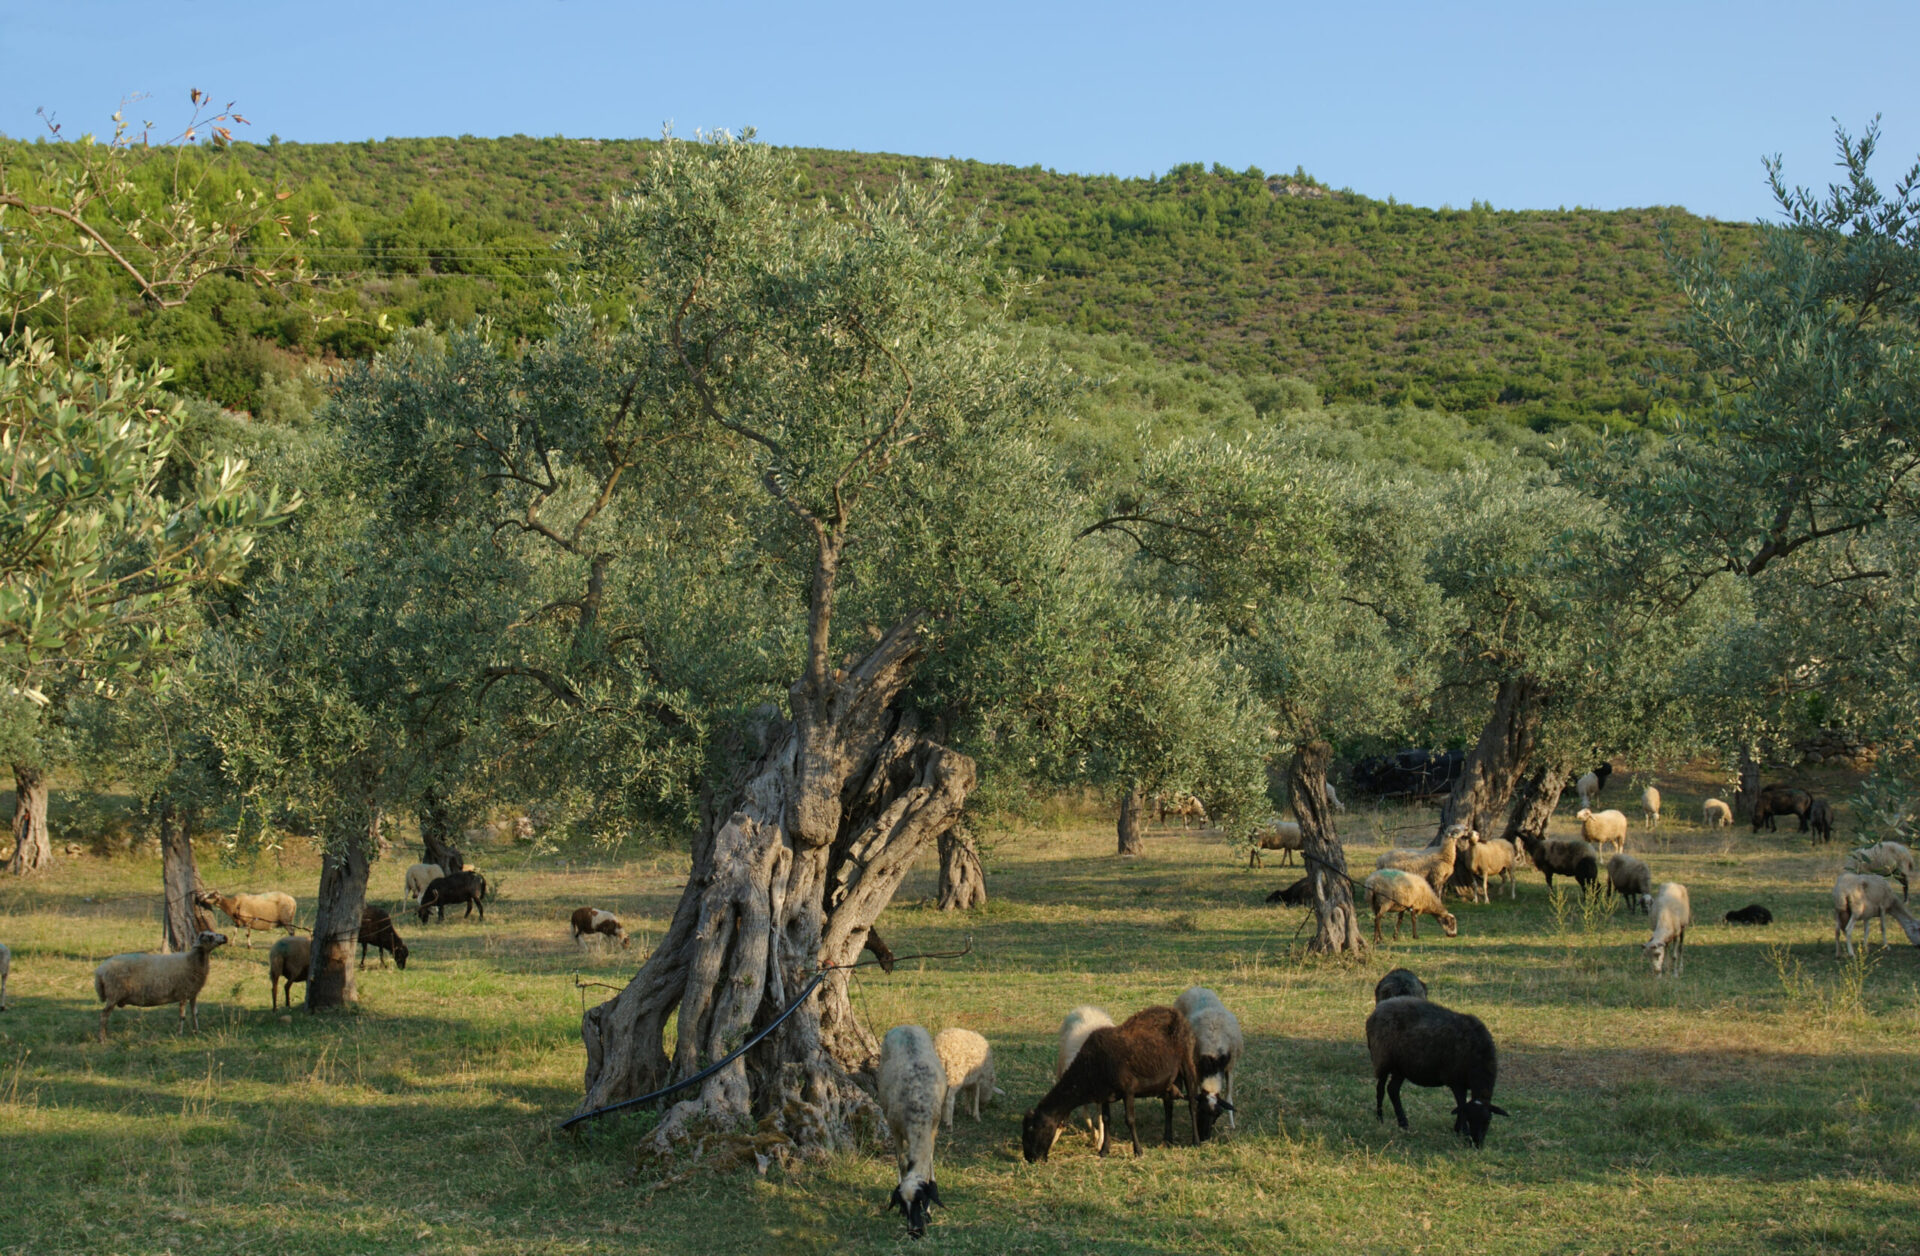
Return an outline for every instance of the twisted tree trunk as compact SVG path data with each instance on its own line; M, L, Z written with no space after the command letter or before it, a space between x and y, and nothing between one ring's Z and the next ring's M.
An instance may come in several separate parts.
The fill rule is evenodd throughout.
M1436 841L1458 825L1484 833L1490 833L1494 816L1505 807L1529 761L1542 717L1542 691L1529 677L1502 680L1497 687L1494 708L1441 813Z
M372 852L377 850L382 815L379 807L369 804L349 808L329 825L329 839L323 861L312 940L311 961L305 1001L309 1011L343 1007L358 1001L352 957L364 908Z
M1761 788L1761 775L1756 748L1750 743L1742 743L1738 766L1738 785L1732 808L1736 821L1749 822Z
M940 835L938 842L941 862L938 895L938 908L943 911L972 909L987 902L983 868L977 846L966 826L956 823Z
M48 782L46 773L41 767L15 763L13 769L16 785L16 799L11 828L15 845L8 870L18 877L36 874L51 864L52 854L48 824Z
M1124 857L1132 857L1144 854L1143 817L1145 806L1141 788L1137 784L1123 797L1117 825L1118 848L1117 855Z
M954 825L975 782L975 763L923 736L901 699L919 655L917 615L889 632L867 657L849 670L805 677L794 689L795 719L769 719L757 732L758 751L696 840L689 880L665 937L621 994L587 1011L581 1022L586 1058L584 1111L648 1092L716 1062L782 1011L822 966L851 964L919 853ZM654 1136L663 1146L699 1119L725 1129L763 1118L796 1146L812 1152L851 1144L853 1116L871 1103L853 1077L872 1066L879 1046L852 1016L845 971L834 971L774 1033L672 1106ZM677 1010L677 1034L667 1043L664 1026Z
M1317 740L1297 746L1289 768L1289 800L1301 826L1304 860L1317 920L1316 934L1309 946L1309 953L1365 955L1366 945L1348 881L1346 860L1326 794L1326 774L1332 758L1331 748L1326 741Z
M422 798L417 813L419 829L423 844L425 862L439 866L448 874L459 871L464 865L462 853L452 844L455 831L450 809L436 786L429 786Z
M1506 825L1501 836L1513 844L1518 859L1525 860L1527 856L1521 837L1544 840L1560 797L1573 775L1575 765L1571 760L1539 765L1527 778L1518 790Z
M162 796L156 806L163 865L163 892L164 898L163 951L183 952L193 945L199 933L212 924L193 898L200 888L191 840L193 814L190 808L176 808L171 797Z

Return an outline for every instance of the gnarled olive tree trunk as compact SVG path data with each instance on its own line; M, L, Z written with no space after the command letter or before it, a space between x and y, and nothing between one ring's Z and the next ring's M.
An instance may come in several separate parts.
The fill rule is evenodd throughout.
M191 839L194 815L191 808L176 808L171 798L162 796L155 805L162 854L164 909L162 950L179 953L190 948L202 930L210 927L211 921L193 899L200 887Z
M306 993L308 1011L342 1007L358 1002L353 957L363 911L372 855L377 849L382 815L377 805L366 804L342 808L342 813L330 818L312 936L311 964Z
M1143 819L1145 804L1141 788L1136 784L1122 799L1117 825L1117 854L1125 858L1144 854Z
M1529 774L1516 793L1513 807L1501 836L1514 845L1517 857L1523 861L1527 858L1526 851L1520 840L1522 836L1544 841L1560 797L1573 775L1574 763L1564 760L1538 766Z
M1741 748L1738 766L1738 786L1732 808L1736 821L1749 822L1761 788L1761 776L1757 750L1751 743L1744 743Z
M13 764L16 796L12 825L14 848L9 867L10 872L18 876L31 875L43 870L53 861L48 824L48 781L46 772L38 766Z
M924 737L901 699L920 651L917 615L894 629L858 665L797 683L791 700L806 716L770 721L759 732L759 752L698 836L687 886L661 944L620 995L587 1011L581 1024L587 1060L582 1111L643 1094L714 1063L778 1015L822 966L851 964L919 853L955 823L975 782L974 761ZM729 1129L767 1116L796 1146L809 1151L849 1145L853 1115L871 1103L853 1077L873 1064L878 1045L853 1017L845 972L836 970L774 1034L673 1104L655 1135L663 1145L699 1118ZM677 1032L671 1044L664 1039L666 1022L678 1010Z
M1297 746L1289 768L1289 800L1301 826L1304 858L1317 920L1316 934L1309 946L1309 953L1364 955L1366 946L1348 880L1346 860L1326 794L1326 774L1332 758L1331 748L1326 741L1317 740Z
M455 829L451 810L437 787L429 785L419 804L417 815L425 862L436 865L449 874L459 871L464 865L463 855L453 844Z
M965 825L956 823L941 834L938 840L940 863L938 894L938 909L942 911L967 910L983 905L987 900L984 873L978 849L971 834Z
M1539 686L1527 677L1503 680L1497 687L1493 711L1441 811L1436 840L1458 824L1486 834L1491 831L1493 818L1505 807L1530 760L1542 715L1542 696Z

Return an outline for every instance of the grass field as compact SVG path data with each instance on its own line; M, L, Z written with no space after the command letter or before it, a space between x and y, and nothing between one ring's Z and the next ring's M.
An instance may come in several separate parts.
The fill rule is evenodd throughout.
M1254 871L1220 835L1156 831L1143 860L1116 861L1108 822L1000 835L989 859L992 904L967 918L932 911L933 865L920 868L882 922L897 951L976 945L966 960L861 971L855 1002L877 1033L898 1022L976 1027L993 1041L1005 1099L939 1142L942 1197L925 1249L959 1252L1910 1253L1920 1249L1920 953L1903 942L1854 966L1833 959L1828 891L1848 840L1813 851L1799 834L1712 836L1684 818L1629 846L1691 890L1697 921L1684 978L1654 980L1641 957L1642 918L1551 905L1537 873L1522 874L1518 901L1458 906L1460 937L1391 941L1363 964L1302 960L1302 912L1262 904L1295 870ZM893 1251L910 1245L897 1215L882 1212L894 1175L880 1147L796 1170L718 1172L643 1152L649 1116L605 1122L585 1140L553 1132L580 1095L580 979L622 982L658 935L685 873L676 857L589 869L499 852L486 865L502 892L486 923L399 924L414 953L407 972L368 970L357 1013L317 1020L268 1012L265 937L217 952L197 1034L176 1032L173 1009L116 1012L109 1045L98 1045L91 968L107 954L156 945L158 869L153 861L72 859L38 882L0 884L0 938L15 951L9 1011L0 1017L0 1253L265 1254ZM1143 1159L1098 1157L1071 1135L1044 1166L1020 1160L1018 1116L1050 1083L1059 1016L1084 1001L1123 1015L1200 982L1215 986L1244 1023L1249 1048L1236 1079L1239 1130L1201 1148L1159 1146L1156 1104ZM1479 1153L1453 1138L1446 1093L1407 1088L1410 1132L1375 1123L1363 1032L1373 981L1399 963L1424 975L1436 999L1485 1019L1502 1051L1497 1101L1510 1110ZM566 935L567 910L588 902L638 921L632 952L581 956ZM204 867L211 884L292 891L310 920L315 863L295 857L244 872ZM1341 820L1353 865L1366 869L1392 830L1432 814L1356 810ZM1718 918L1753 900L1775 911L1770 930L1734 930ZM375 896L399 897L400 867L376 866ZM1670 815L1698 818L1698 796L1668 790Z

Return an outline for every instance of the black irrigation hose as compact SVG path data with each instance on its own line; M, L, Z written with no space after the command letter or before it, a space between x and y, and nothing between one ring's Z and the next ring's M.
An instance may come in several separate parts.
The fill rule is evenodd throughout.
M575 1115L560 1124L557 1129L564 1131L579 1123L658 1099L702 1082L736 1060L767 1037L804 1004L831 971L852 969L880 962L875 959L846 964L823 965L788 1006L771 1022L728 1055L692 1076L646 1094ZM902 960L936 958L958 958L970 953L973 944L970 936L963 950L952 952L921 953L894 957L895 964Z

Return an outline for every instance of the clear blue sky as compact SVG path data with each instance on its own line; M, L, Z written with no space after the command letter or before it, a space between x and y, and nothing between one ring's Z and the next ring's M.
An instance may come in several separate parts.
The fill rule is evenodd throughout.
M1832 118L1856 129L1883 113L1883 177L1889 180L1920 154L1920 3L1558 3L1193 4L1067 3L612 3L605 0L402 0L171 6L87 0L0 0L0 132L32 136L44 105L74 134L103 125L123 96L150 92L135 114L166 124L182 118L190 85L238 102L257 134L311 141L442 134L634 137L752 124L772 143L969 158L1074 171L1146 175L1186 160L1312 173L1334 186L1426 205L1487 200L1500 207L1678 205L1728 219L1768 214L1760 156L1781 152L1790 180L1823 186L1830 174Z

